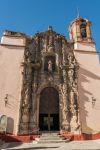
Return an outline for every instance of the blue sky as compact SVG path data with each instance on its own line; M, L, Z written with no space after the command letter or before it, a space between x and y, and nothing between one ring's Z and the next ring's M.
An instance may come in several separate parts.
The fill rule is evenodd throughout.
M68 33L68 28L71 21L76 18L77 14L77 7L79 8L80 12L80 16L84 18L88 18L92 23L92 25L93 37L96 43L97 50L100 52L100 43L99 39L100 33L100 7L100 0L0 0L0 36L1 36L3 31L7 29L8 30L23 32L29 35L33 35L38 31L43 31L47 30L48 26L51 25L52 25L55 31L65 35L68 39L69 38Z

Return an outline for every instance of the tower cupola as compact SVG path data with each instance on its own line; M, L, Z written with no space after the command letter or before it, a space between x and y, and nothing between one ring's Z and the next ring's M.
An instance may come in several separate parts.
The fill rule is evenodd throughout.
M74 50L77 50L83 52L81 51L96 52L96 50L95 43L92 37L91 27L91 23L88 19L84 19L79 16L74 20L72 21L69 27L69 31L70 39L71 40L74 42Z
M91 31L91 23L88 19L84 19L79 16L75 19L75 20L71 22L71 24L69 28L69 31L70 39L76 41L74 42L81 41L86 42L84 41L89 42L93 42Z

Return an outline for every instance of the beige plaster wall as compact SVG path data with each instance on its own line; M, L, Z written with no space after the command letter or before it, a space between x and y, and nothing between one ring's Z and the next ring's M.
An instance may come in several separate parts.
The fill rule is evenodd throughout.
M95 52L96 51L95 44L93 43L89 43L85 42L81 43L80 42L76 42L74 45L74 49L77 50L78 50L90 51L91 53L91 51Z
M18 129L19 114L20 102L21 95L22 77L22 73L21 75L22 70L21 63L23 60L24 46L23 48L11 47L4 46L0 45L0 114L2 114L7 115L8 119L7 132L13 133L16 134ZM6 105L5 104L5 98L7 93L8 95L8 101Z
M3 36L1 39L1 44L5 44L12 45L24 46L25 44L25 38L19 37L15 37L7 36Z
M95 133L99 131L100 131L100 67L98 55L97 53L89 52L81 51L83 52L73 51L75 52L75 56L80 66L79 68L78 77L78 86L79 100L80 118L82 130L83 133ZM95 99L96 100L94 104L92 104L93 99ZM84 47L81 47L82 51Z

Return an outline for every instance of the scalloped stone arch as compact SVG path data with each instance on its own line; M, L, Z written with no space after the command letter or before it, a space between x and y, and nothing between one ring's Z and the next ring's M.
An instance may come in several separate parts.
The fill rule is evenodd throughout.
M47 83L43 84L39 87L39 88L37 92L37 95L40 95L41 91L45 88L48 87L52 87L56 89L58 92L60 96L61 92L61 91L59 86L55 84L50 84L52 83L48 84L49 83L45 84Z

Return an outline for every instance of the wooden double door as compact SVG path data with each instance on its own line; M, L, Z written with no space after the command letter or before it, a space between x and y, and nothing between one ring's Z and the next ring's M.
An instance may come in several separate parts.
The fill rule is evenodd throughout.
M39 120L39 124L40 130L45 131L58 131L59 129L59 115L57 114L40 114Z
M40 130L45 131L55 131L59 130L59 96L58 92L55 88L51 87L48 87L44 89L43 90L41 93L40 98L39 113L39 126Z

